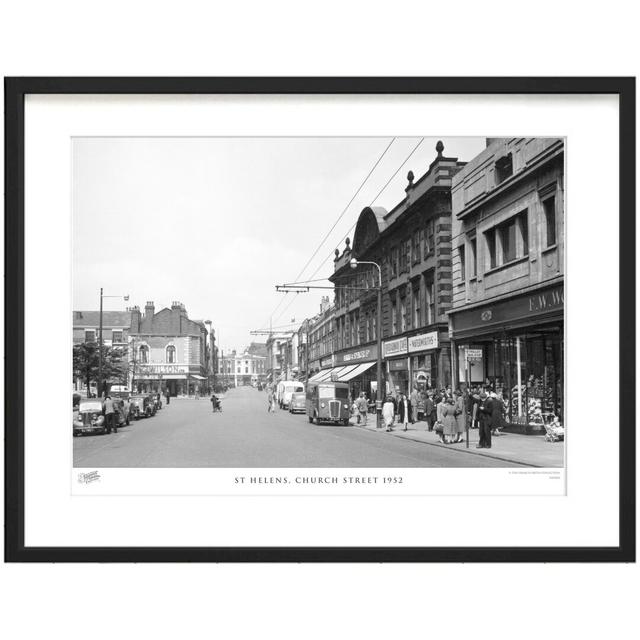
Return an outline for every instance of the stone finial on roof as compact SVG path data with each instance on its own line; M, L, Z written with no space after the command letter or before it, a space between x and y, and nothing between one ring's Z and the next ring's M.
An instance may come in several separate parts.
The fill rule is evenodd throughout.
M351 251L350 243L350 239L347 237L345 240L345 246L346 244L345 251Z
M409 187L413 186L414 176L414 175L413 171L410 170L407 175L407 179L409 183Z
M438 140L438 141L435 148L438 154L439 159L441 156L442 158L442 153L444 149L444 146L441 140Z
M335 256L334 261L339 259L340 253L339 249L336 248L335 251Z

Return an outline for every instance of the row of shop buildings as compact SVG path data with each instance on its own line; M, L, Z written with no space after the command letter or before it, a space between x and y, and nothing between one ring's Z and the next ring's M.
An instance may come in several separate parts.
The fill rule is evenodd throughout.
M503 394L510 423L523 426L537 424L552 414L563 419L564 352L564 141L556 138L488 138L485 150L467 163L445 155L441 141L436 147L437 156L418 180L409 172L405 198L389 211L381 207L366 207L359 215L352 241L336 252L333 271L334 300L323 299L319 315L304 321L295 335L272 336L272 344L290 344L289 361L273 359L267 363L267 374L275 378L288 369L301 379L349 381L354 395L363 390L372 399L376 393L377 336L381 330L383 370L387 392L451 388L467 385L489 388ZM382 311L380 324L377 315L378 269L379 264L382 283ZM376 263L352 269L351 259Z
M73 344L98 343L101 323L103 346L121 351L123 355L123 366L120 375L106 381L110 385L123 385L135 392L169 392L172 396L201 395L209 392L215 384L215 375L218 369L218 351L211 321L190 319L183 304L176 301L156 312L154 302L147 301L143 314L138 306L133 306L124 311L102 311L102 324L99 311L84 311L78 310L73 312ZM79 376L74 379L74 389L86 391L84 378Z

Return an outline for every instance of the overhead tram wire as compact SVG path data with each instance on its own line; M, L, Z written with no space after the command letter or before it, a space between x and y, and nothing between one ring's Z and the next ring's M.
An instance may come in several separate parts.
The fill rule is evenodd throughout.
M326 234L314 252L295 279L297 281L302 275L324 244L330 235L349 208L372 174L397 138L393 137L382 153L378 158L348 203L344 208L332 226ZM272 312L271 317L275 314L285 298L281 298L281 299L276 307ZM276 319L276 320L280 318L284 312L284 310Z
M392 181L406 164L424 141L425 137L422 137L414 147L402 163L396 170L372 200L369 206L373 206L375 202L386 189ZM311 276L311 278L314 278L327 261L335 254L330 253L319 265ZM346 239L357 224L357 220L355 222L339 242L339 244ZM289 303L282 311L278 318L282 316L296 299L296 297L292 297ZM285 300L286 296L281 299L281 302ZM319 279L320 280L327 280L327 278ZM310 280L304 282L311 282L314 280Z

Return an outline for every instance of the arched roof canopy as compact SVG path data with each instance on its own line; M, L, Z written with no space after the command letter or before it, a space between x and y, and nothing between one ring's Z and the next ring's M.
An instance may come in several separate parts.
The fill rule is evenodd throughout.
M388 212L382 207L365 207L361 212L357 222L354 234L353 247L352 251L355 257L361 257L366 251L368 247L372 245L386 228L387 225L384 219Z

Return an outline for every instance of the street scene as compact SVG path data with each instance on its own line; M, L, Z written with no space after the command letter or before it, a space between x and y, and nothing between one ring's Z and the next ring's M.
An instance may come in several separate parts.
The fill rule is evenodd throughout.
M73 465L82 468L289 467L443 467L564 467L564 140L556 138L416 138L75 139L74 143L74 278L72 402ZM125 236L103 230L128 227Z

